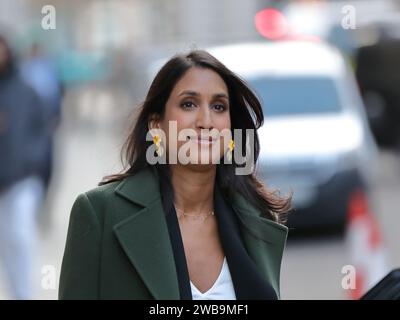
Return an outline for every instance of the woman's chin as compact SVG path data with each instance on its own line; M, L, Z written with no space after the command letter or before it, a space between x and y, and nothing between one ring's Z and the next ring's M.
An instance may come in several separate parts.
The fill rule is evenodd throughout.
M190 163L194 164L203 165L215 165L219 163L220 159L219 155L218 157L216 157L214 156L209 153L210 154L200 154L196 157L191 157L190 159Z

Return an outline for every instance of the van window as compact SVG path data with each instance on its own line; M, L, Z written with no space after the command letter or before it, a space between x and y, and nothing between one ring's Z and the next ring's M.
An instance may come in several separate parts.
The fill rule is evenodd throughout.
M250 86L257 94L263 105L263 109L266 116L277 116L326 113L335 113L340 112L342 108L337 88L333 80L326 77L282 77L255 77L247 79Z

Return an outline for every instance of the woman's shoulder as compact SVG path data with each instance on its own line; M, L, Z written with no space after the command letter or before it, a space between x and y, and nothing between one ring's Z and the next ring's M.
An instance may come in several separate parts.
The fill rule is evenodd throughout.
M80 195L86 197L92 205L102 207L111 201L115 201L120 198L119 196L131 198L134 197L145 198L156 191L158 180L150 169L146 168L139 171L134 174L122 177L116 181L108 182L85 192Z
M104 184L88 190L88 191L84 192L84 195L88 197L91 202L103 202L103 201L108 199L114 195L115 191L120 184L123 183L124 179L121 180L112 182Z
M154 176L149 174L147 170L142 170L134 174L123 177L116 181L109 182L89 190L78 195L72 207L71 217L76 217L80 219L85 216L94 218L101 223L108 217L113 217L112 219L119 219L123 216L132 214L132 204L136 205L145 205L150 202L157 199L157 195L156 180Z
M114 182L108 183L88 190L77 195L72 206L72 210L71 215L77 214L82 215L81 211L85 212L87 211L95 213L97 215L104 209L114 196L115 190L122 181L116 181Z

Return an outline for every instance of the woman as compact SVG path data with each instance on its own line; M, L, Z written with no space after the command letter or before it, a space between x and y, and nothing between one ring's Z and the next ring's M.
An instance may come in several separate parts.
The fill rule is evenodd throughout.
M244 149L255 155L251 160L255 165L259 151L259 144L256 132L252 142L244 129L255 130L264 122L260 102L243 81L207 52L198 50L175 56L162 67L153 81L125 147L125 152L128 168L124 173L107 177L98 188L79 196L72 209L60 280L59 297L65 299L279 299L279 277L281 260L288 229L280 224L283 214L289 210L289 200L280 198L265 189L252 173L246 175L238 174L237 150Z

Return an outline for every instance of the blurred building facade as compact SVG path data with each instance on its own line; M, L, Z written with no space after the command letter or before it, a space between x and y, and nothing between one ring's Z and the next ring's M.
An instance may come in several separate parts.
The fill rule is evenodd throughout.
M69 1L57 0L5 0L0 4L0 23L17 35L18 45L22 48L27 47L34 39L42 42L48 50L57 54L59 60L72 62L69 54L89 54L100 61L118 61L123 59L124 69L132 72L131 77L135 77L147 61L182 50L225 42L253 40L259 38L253 24L253 17L258 10L269 5L272 1L250 0L252 1L230 0L211 1L181 0L164 1L160 0L108 0ZM56 30L42 30L41 23L43 17L42 8L47 5L53 5L56 10ZM92 71L100 77L113 71L112 69L101 72ZM128 85L136 88L142 81ZM70 71L65 77L71 81ZM122 79L130 76L125 76L121 73Z
M0 5L0 24L17 34L18 44L22 49L29 46L32 41L39 39L48 50L56 54L62 71L62 76L66 82L94 80L106 80L120 87L125 87L133 97L141 97L143 93L143 69L151 60L195 47L203 47L211 45L263 39L254 28L254 16L260 10L269 6L283 7L294 2L307 3L307 1L242 0L168 0L88 0L84 1L70 0L3 0ZM329 15L331 20L335 15L339 20L342 14L340 7L346 4L357 4L358 20L378 13L382 10L399 7L399 1L395 0L361 1L308 1L312 3L336 4L335 9ZM43 30L41 24L44 14L41 9L47 5L53 5L56 10L56 30Z

